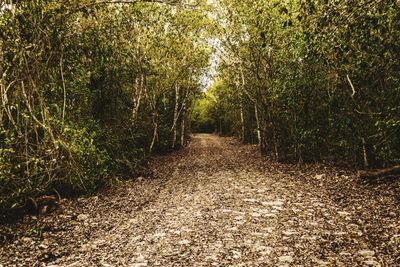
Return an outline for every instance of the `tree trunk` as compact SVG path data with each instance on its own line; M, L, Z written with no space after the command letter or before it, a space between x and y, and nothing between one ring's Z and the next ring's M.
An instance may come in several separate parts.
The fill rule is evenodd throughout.
M159 115L157 111L157 102L155 93L149 94L145 87L144 89L144 93L145 97L149 102L150 110L152 115L153 133L151 142L149 148L149 154L151 154L158 140L158 127L159 127L158 123L158 119Z
M136 125L137 120L139 112L141 102L143 94L144 82L144 74L141 74L140 77L136 77L135 82L134 91L132 95L132 104L133 102L131 117L131 123L132 127L135 127Z
M3 124L3 114L5 106L4 100L5 88L5 84L3 80L4 79L5 79L3 64L4 66L4 61L3 42L1 35L0 38L0 98L1 102L0 117L0 124Z
M273 118L273 114L272 114L271 110L273 110L273 107L271 107L269 114L269 119L272 125L273 142L275 155L276 159L279 159L279 154L278 143L276 127L275 122Z
M261 154L264 154L265 152L263 136L263 131L261 123L261 121L258 109L256 102L254 105L255 115L257 127L257 134L258 142Z
M181 119L182 117L181 130L181 138L180 143L183 148L185 145L185 131L186 131L185 127L186 110L186 99L183 100L182 114Z
M273 133L274 145L275 155L276 159L279 159L279 154L278 143L276 131L275 125L273 123Z
M64 123L66 114L66 108L67 102L66 104L67 98L66 86L65 82L63 66L64 64L63 58L64 60L64 51L62 48L61 52L60 65L60 73L62 82L63 96L63 100L62 117L62 123Z
M363 155L363 159L364 167L367 168L369 167L368 157L367 153L366 144L365 138L362 138L362 143Z
M400 165L396 165L396 166L389 168L377 170L373 170L361 171L358 172L358 176L361 178L367 178L365 179L372 178L376 178L393 175L400 175Z
M246 141L245 130L245 125L244 112L243 103L241 100L240 107L240 112L241 128L241 134L240 138L243 143Z
M175 89L175 102L174 113L172 129L172 148L175 148L177 139L177 124L179 113L179 104L180 96L179 98L180 92L179 84L177 83L176 82Z
M241 128L241 135L242 142L245 142L246 137L245 134L245 123L244 116L243 99L243 94L241 94L241 99L242 97L240 104L240 110ZM245 91L245 79L243 71L243 68L241 64L240 66L240 70L242 86L242 90ZM255 107L256 109L256 106ZM257 114L257 111L256 112ZM258 128L258 125L257 126Z
M151 154L156 143L158 136L158 116L154 116L153 119L153 135L151 143L149 149L149 154Z

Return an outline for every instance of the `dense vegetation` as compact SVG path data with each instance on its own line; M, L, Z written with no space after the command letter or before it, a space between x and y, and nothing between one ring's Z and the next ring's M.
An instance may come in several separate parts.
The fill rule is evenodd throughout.
M386 166L400 161L400 4L398 0L373 1L265 0L255 1L245 0L133 1L57 0L15 1L1 1L0 11L0 210L22 207L27 198L55 189L62 192L89 192L116 179L140 175L147 157L154 151L168 151L185 145L190 130L239 136L243 142L258 142L262 153L271 153L279 160L305 161L322 160L340 160L355 166ZM218 66L218 76L213 86L205 93L201 93L203 83L211 66Z
M187 141L187 115L193 101L200 90L200 76L208 65L210 50L207 45L207 39L210 21L201 2L180 4L176 1L161 3L154 1L112 1L72 0L68 1L48 0L32 1L2 1L0 24L0 80L1 96L0 121L0 210L22 207L27 197L33 197L54 189L62 193L92 191L117 177L130 177L141 174L144 161L152 151L164 151L179 147Z
M294 1L257 1L227 0L221 2L219 17L222 27L219 74L219 90L212 92L214 104L202 104L209 109L206 113L217 122L214 127L225 133L235 132L244 142L258 140L261 152L274 154L279 160L307 161L330 159L348 163L354 166L383 166L400 162L400 4L398 0L378 1L363 0L325 1L304 0Z

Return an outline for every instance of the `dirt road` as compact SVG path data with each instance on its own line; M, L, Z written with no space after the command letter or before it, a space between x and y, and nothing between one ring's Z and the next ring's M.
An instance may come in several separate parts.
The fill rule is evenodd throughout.
M199 266L395 266L396 256L390 253L396 249L397 243L383 245L385 249L372 247L365 223L353 205L347 208L332 199L326 188L318 183L309 183L298 177L307 176L306 172L295 171L277 164L269 163L259 157L253 146L242 146L232 139L208 135L195 135L189 147L177 153L155 157L153 166L156 178L139 180L95 197L84 198L66 203L63 211L46 217L28 218L23 222L42 232L42 237L21 237L15 241L2 247L0 257L0 266ZM396 224L397 213L391 218L384 225ZM311 178L324 180L325 173ZM395 235L398 230L394 228L387 233ZM359 208L368 210L368 205Z

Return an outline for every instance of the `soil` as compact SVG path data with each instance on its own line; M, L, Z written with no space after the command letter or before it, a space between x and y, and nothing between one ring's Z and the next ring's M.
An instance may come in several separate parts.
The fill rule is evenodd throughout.
M188 147L172 154L156 156L151 164L155 178L150 179L140 178L106 190L98 195L71 200L63 200L62 208L51 214L40 216L26 216L16 224L0 226L3 232L9 228L16 238L0 245L0 266L161 266L400 266L400 216L399 208L400 185L396 177L388 180L363 181L357 178L354 172L342 170L322 164L294 165L277 163L270 158L259 156L256 146L239 144L235 139L202 134L192 136L192 141Z

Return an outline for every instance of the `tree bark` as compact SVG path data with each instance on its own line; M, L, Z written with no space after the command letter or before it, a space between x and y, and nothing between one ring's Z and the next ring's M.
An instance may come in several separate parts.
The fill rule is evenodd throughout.
M153 118L153 135L151 143L149 149L149 153L151 154L153 150L158 137L158 118L159 117L155 116Z
M132 127L135 127L136 125L137 120L141 103L142 98L143 94L144 82L144 74L141 74L139 79L139 77L138 76L135 80L134 93L133 91L132 99L133 107L132 105L131 123Z
M0 124L4 123L3 122L3 114L5 106L4 100L5 88L5 84L3 80L5 78L4 71L4 66L3 68L4 62L3 41L1 37L0 35L0 98L1 102L0 117Z
M172 148L175 148L177 139L177 124L179 113L179 112L180 88L178 83L176 83L175 86L175 102L174 113L172 129Z
M186 128L185 130L186 124L185 126L186 110L186 97L183 101L182 112L182 114L181 119L182 117L181 130L180 143L183 148L185 145L185 134Z
M369 167L369 165L367 151L365 138L362 138L362 143L363 155L364 167L367 168Z
M64 72L63 68L64 62L63 60L64 56L63 48L61 52L60 65L60 72L62 83L63 95L63 99L62 116L62 123L64 123L66 114L66 102L67 98L66 87L64 76Z
M358 174L359 177L362 178L366 179L371 178L376 178L393 175L400 175L400 165L397 165L390 168L374 170L359 171Z
M149 147L149 154L151 154L153 150L158 139L158 119L157 104L156 97L153 91L153 94L150 98L150 96L147 91L148 90L144 90L146 95L146 97L149 101L149 105L151 109L152 117L153 130L153 134L151 143Z
M241 100L240 107L240 112L241 128L241 134L240 138L243 143L246 141L245 130L245 125L244 112L243 103Z
M255 116L257 127L257 134L258 142L261 152L263 148L262 142L263 143L262 139L261 126L261 122L259 116L258 108L256 103L254 104Z

